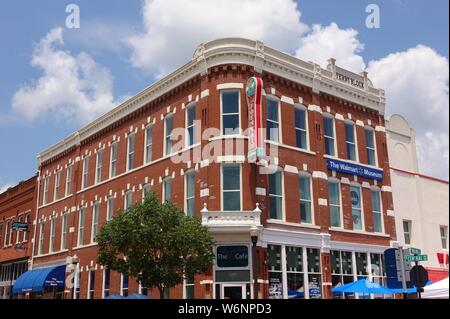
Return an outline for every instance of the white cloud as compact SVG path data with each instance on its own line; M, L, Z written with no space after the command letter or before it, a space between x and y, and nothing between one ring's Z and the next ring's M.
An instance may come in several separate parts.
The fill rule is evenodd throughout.
M87 53L83 52L73 56L70 52L57 48L64 44L62 28L53 28L35 47L31 61L31 65L42 70L43 74L39 79L35 80L19 89L13 97L12 104L13 110L29 120L41 119L50 116L59 120L67 120L84 123L93 119L111 108L115 105L112 90L112 79L108 70L97 64Z
M11 184L7 183L9 184L0 185L0 194L1 194L7 190L11 187L15 185L13 184Z
M353 29L340 29L337 24L333 22L329 26L313 25L311 32L304 36L301 40L300 45L294 54L301 59L308 61L312 61L319 64L323 67L327 65L328 58L335 58L339 66L353 71L359 73L365 69L365 64L363 58L359 53L363 52L364 46L357 38L358 32Z
M261 40L273 47L288 52L292 52L298 47L301 34L307 30L307 26L300 21L301 14L295 2L291 0L274 1L270 0L230 0L226 1L200 0L145 0L142 11L144 31L128 38L129 45L132 50L131 62L134 66L145 70L159 76L186 62L187 58L192 56L196 46L201 43L223 37L244 37Z
M425 174L448 179L449 175L449 133L449 65L448 60L429 47L419 45L406 51L391 54L379 60L370 62L368 68L369 76L376 86L385 88L387 100L386 109L387 114L399 113L403 115L415 130L419 159L420 171Z

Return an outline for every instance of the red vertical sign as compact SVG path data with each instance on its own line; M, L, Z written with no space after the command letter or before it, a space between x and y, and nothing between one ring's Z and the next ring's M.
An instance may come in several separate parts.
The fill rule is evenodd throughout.
M251 77L247 82L246 91L248 110L248 162L259 163L264 156L264 150L262 138L261 126L261 108L262 92L263 82L261 78L257 77Z

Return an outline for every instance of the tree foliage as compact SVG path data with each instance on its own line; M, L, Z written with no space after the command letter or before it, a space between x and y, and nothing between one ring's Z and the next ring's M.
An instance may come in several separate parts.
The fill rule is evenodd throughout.
M168 289L182 283L184 278L193 278L194 275L206 272L211 265L214 257L212 250L214 241L208 230L197 217L189 217L181 210L170 202L161 203L152 191L146 197L143 203L139 203L119 214L102 228L98 237L98 262L108 268L139 279L147 288L158 288L161 298L167 297Z

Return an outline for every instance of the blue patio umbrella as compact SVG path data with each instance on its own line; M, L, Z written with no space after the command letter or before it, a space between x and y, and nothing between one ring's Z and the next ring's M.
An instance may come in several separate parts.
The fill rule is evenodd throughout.
M295 299L304 298L304 293L305 292L296 290L290 289L288 289L288 298L291 299Z
M110 295L104 298L105 299L124 299L124 297L122 295L118 294L114 294Z
M414 287L410 288L407 289L407 293L410 294L415 294L417 293L417 289L414 285ZM396 288L394 289L390 289L394 292L393 293L399 294L403 293L403 289L401 288ZM429 286L430 285L434 283L432 281L428 281L425 286Z
M141 294L135 293L130 295L129 296L125 298L128 299L152 299L149 296Z
M344 285L333 288L332 291L333 293L337 292L344 293L351 293L372 294L393 294L394 292L388 288L387 288L376 283L371 282L366 279L362 279L357 281Z

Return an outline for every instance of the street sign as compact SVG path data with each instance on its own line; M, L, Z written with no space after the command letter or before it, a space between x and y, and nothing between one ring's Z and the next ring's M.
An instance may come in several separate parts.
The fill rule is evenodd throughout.
M28 223L20 222L13 222L11 226L13 230L18 231L28 231Z
M409 247L409 251L411 255L419 255L421 254L421 250L420 249L411 247L410 249Z
M413 256L405 256L404 259L407 262L413 262L426 261L428 260L428 256L426 255L415 255Z
M412 281L416 287L420 288L425 287L425 286L428 281L428 273L424 267L419 265L418 265L416 266L415 266L411 269L410 274Z

